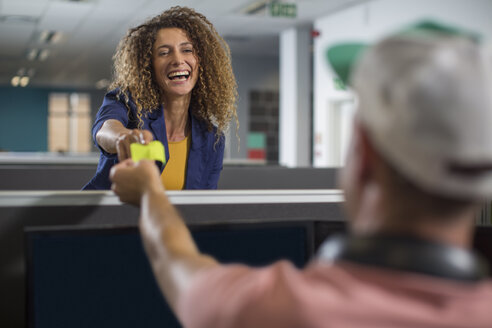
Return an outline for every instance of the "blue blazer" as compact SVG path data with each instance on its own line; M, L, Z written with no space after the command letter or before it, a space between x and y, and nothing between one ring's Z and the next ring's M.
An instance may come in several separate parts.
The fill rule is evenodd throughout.
M190 113L191 123L191 145L188 156L185 185L184 189L216 189L223 163L223 157L225 141L222 135L216 144L215 129L208 131L207 123L196 118ZM137 129L138 122L135 103L130 99L130 111L125 105L124 101L117 96L117 90L112 90L106 94L102 105L98 112L92 128L92 133L94 142L101 152L99 161L95 175L83 188L83 190L110 189L111 185L109 174L111 167L118 162L117 154L111 154L105 151L97 144L96 135L105 121L109 119L119 120L127 129ZM158 109L147 115L142 115L143 128L152 132L154 139L162 142L165 148L166 164L169 160L169 149L162 105ZM156 162L162 174L165 165L160 162Z

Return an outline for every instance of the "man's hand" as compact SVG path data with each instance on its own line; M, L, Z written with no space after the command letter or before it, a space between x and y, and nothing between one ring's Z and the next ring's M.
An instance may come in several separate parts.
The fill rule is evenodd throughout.
M110 178L112 182L111 188L119 197L122 202L128 203L139 206L143 195L147 192L152 191L164 191L157 168L153 161L145 160L141 160L135 164L130 158L112 167L110 174Z

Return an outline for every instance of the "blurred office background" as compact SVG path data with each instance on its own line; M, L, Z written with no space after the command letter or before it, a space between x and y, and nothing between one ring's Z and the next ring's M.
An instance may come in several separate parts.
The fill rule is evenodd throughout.
M490 41L492 34L492 0L185 0L0 0L0 327L46 327L33 319L51 319L42 323L49 327L100 327L155 326L153 320L167 313L161 310L164 302L145 263L136 228L138 217L137 208L121 205L112 193L76 193L94 174L98 153L91 140L91 126L111 79L112 58L116 45L128 29L174 5L189 6L206 15L229 44L238 87L239 145L233 125L229 131L224 165L217 192L170 192L171 198L185 218L201 248L222 260L260 264L287 257L302 266L326 237L344 230L343 193L336 189L335 175L343 162L349 139L356 98L334 75L327 62L326 51L333 44L346 41L370 42L420 20L432 19L477 32ZM490 203L477 216L476 246L492 264L492 213ZM51 320L66 320L63 324Z
M277 164L289 167L338 167L342 165L350 131L350 122L356 101L353 94L336 79L326 61L326 51L329 46L340 41L360 41L369 42L421 19L435 19L478 32L487 39L492 35L492 0L287 0L283 1L249 0L228 1L222 0L196 0L180 1L158 0L0 0L0 149L3 156L50 153L56 158L63 156L76 156L97 159L97 150L92 143L90 129L111 77L113 53L118 42L128 29L174 5L189 6L206 15L213 23L230 46L234 71L237 79L239 98L238 104L240 148L232 125L229 132L225 161Z

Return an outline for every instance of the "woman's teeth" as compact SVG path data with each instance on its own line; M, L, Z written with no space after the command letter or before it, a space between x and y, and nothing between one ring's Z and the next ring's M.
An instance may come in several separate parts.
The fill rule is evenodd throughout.
M176 71L178 72L173 72L169 74L168 73L168 78L172 80L184 81L187 80L190 74L188 71Z

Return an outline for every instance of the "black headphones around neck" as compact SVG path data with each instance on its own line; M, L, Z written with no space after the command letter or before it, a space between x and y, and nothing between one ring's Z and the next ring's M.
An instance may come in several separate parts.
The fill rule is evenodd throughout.
M437 277L462 281L475 282L487 278L488 274L488 265L481 257L465 249L408 236L388 236L384 235L374 236L347 236L337 235L327 239L320 247L318 253L318 259L329 261L346 261L397 270L429 275Z

